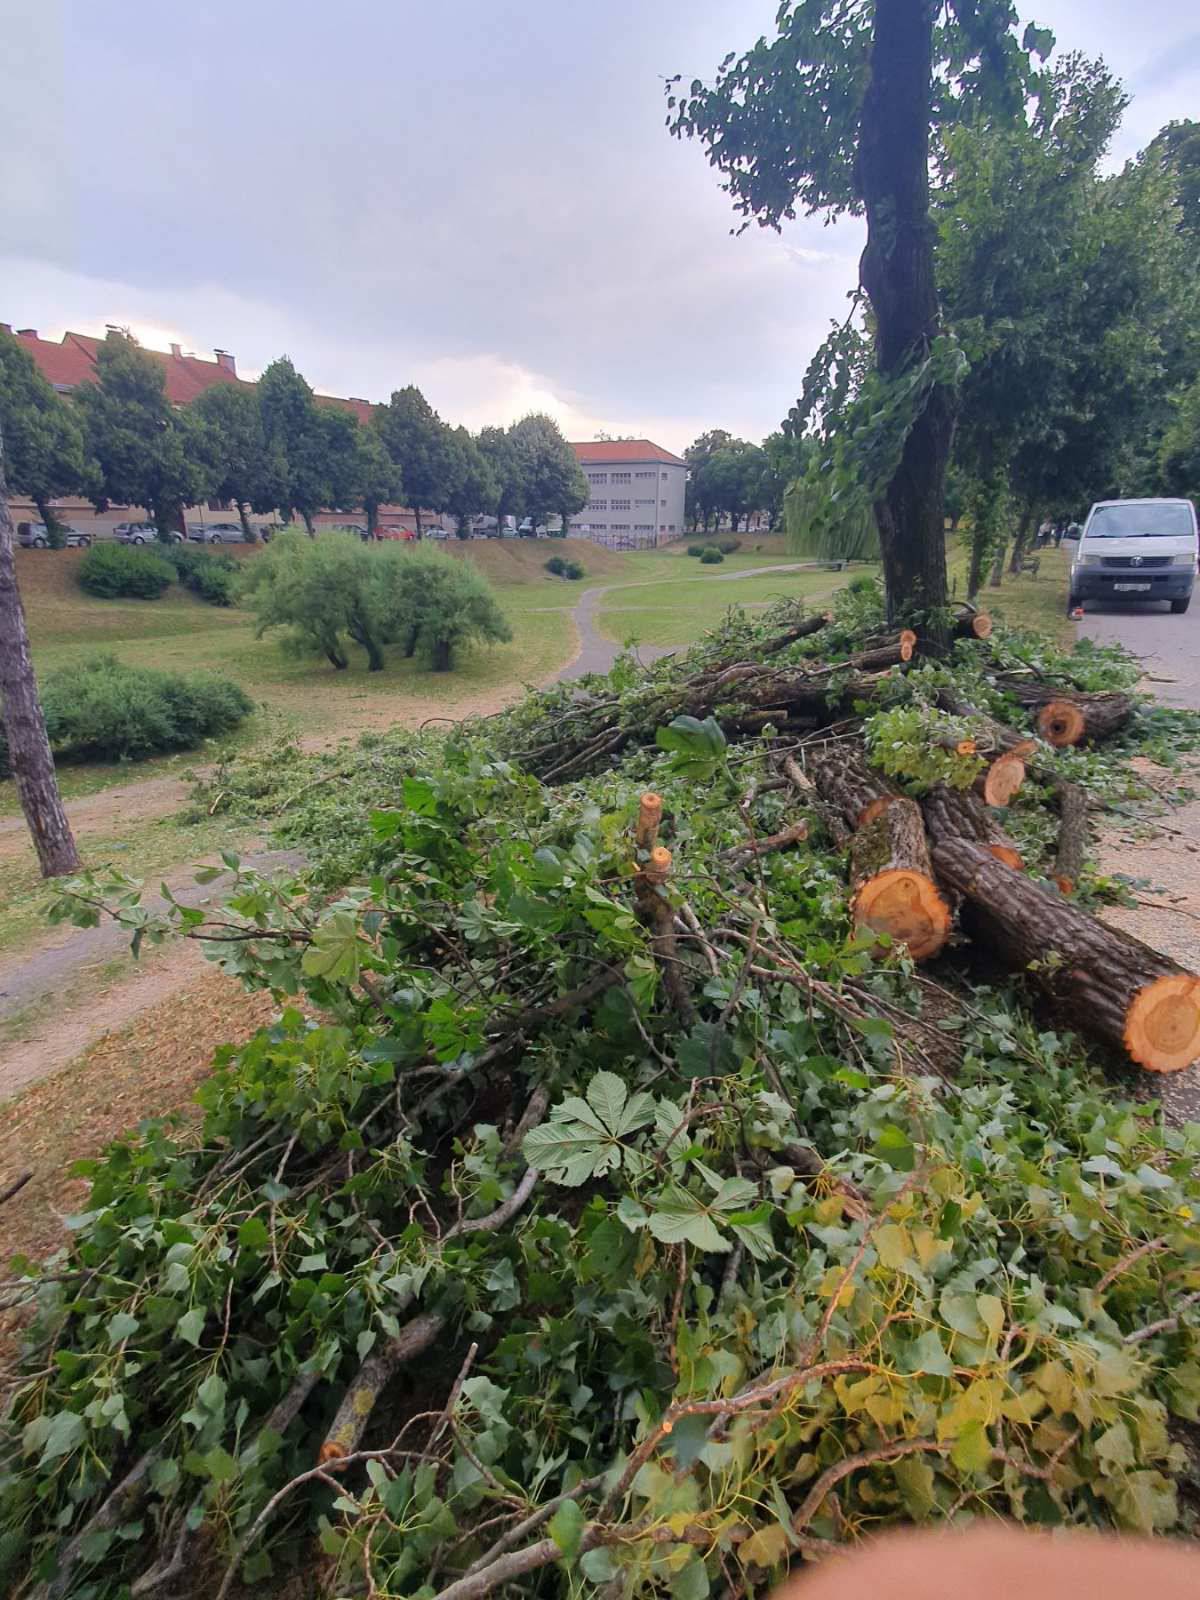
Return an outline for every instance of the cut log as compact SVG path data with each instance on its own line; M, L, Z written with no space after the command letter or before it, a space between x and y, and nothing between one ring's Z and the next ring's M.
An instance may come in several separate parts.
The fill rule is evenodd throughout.
M938 842L932 854L939 882L964 901L963 922L969 934L1010 964L1027 973L1081 1032L1125 1051L1134 1062L1152 1072L1175 1072L1200 1059L1200 979L1135 939L1104 924L1051 889L1008 869L978 843L961 839Z
M902 797L894 787L869 767L857 747L831 743L809 755L807 761L809 774L817 792L838 811L852 830L857 831Z
M649 931L651 946L660 970L665 994L685 1027L690 1027L696 1018L681 965L675 933L673 910L664 890L671 871L672 853L662 846L653 849L635 879L634 890L636 914Z
M852 911L856 932L867 929L890 936L894 942L905 944L914 960L925 960L939 953L950 934L951 914L933 878L921 809L916 802L900 796L857 831L852 845L851 864L853 890Z
M993 618L987 613L969 606L962 609L952 625L951 634L952 638L972 638L982 641L989 639L994 631Z
M445 1319L433 1312L415 1316L382 1348L368 1355L346 1391L318 1452L318 1463L327 1466L356 1451L374 1408L387 1383L400 1366L426 1350L438 1337L445 1325Z
M935 845L946 840L965 838L981 844L998 860L1017 871L1025 870L1018 848L991 816L987 808L974 793L938 784L921 801L929 840Z
M756 649L757 656L764 657L775 654L802 638L811 636L828 625L831 619L831 613L816 613L803 619L791 628L767 641Z
M743 843L722 853L725 859L737 865L741 865L753 858L785 849L805 841L808 836L808 823L803 819L775 833Z
M663 802L661 796L653 792L646 792L641 797L635 829L635 846L638 851L647 853L654 849L663 809Z
M1080 693L1049 685L1004 678L997 685L1028 709L1034 711L1036 727L1041 737L1054 747L1061 748L1104 739L1111 736L1128 722L1135 708L1135 701L1131 696L1119 693Z
M1026 741L1006 750L1001 750L991 758L985 771L976 779L974 790L985 805L998 808L1006 808L1022 786L1026 775L1025 756L1034 749L1033 741Z
M910 662L915 652L919 636L911 629L902 629L895 638L851 655L843 662L827 670L833 672L852 670L867 672L880 671Z
M1056 784L1055 790L1059 811L1059 826L1058 843L1054 871L1054 880L1062 893L1066 895L1073 894L1078 886L1087 850L1087 793L1079 784L1063 781Z

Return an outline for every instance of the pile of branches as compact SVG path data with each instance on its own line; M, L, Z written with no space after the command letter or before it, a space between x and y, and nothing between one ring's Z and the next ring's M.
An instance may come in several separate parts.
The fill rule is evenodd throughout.
M27 1348L7 1387L0 1563L20 1596L227 1595L304 1564L314 1592L482 1597L516 1583L620 1585L629 1593L751 1593L882 1523L982 1514L1153 1530L1177 1527L1186 1457L1166 1426L1200 1406L1200 1258L1195 1137L1113 1097L1071 1031L1160 1071L1190 1049L1198 981L1100 924L1074 894L1083 868L1088 795L1004 682L1043 682L971 625L959 660L931 662L843 616L821 626L728 630L683 661L588 683L569 727L560 690L484 727L403 747L398 774L375 746L347 779L361 812L363 877L332 892L244 873L223 911L149 913L129 879L82 878L64 890L56 915L84 922L115 915L143 942L179 932L281 1003L278 1022L220 1057L201 1093L203 1129L150 1123L91 1166L92 1196L55 1261L18 1262L5 1293L33 1302ZM1036 1012L973 982L955 930L1023 972L1052 1009ZM319 849L338 787L316 776L289 811Z

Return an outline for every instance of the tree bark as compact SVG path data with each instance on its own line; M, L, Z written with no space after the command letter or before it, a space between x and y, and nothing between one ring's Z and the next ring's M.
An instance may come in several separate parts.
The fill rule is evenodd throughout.
M928 171L934 8L927 0L876 0L869 80L863 102L856 172L866 211L868 236L860 265L860 279L872 305L876 326L876 365L882 376L895 377L910 363L924 358L941 330L934 266L934 229L930 220ZM944 519L944 483L954 430L954 401L951 389L935 385L907 437L899 467L875 509L880 538L889 620L913 617L927 637L942 638L937 614L947 603Z
M378 502L371 501L364 506L367 522L368 539L376 539L378 520Z
M48 878L79 871L80 859L58 790L55 769L33 669L24 612L16 577L13 526L9 511L3 460L3 440L0 436L0 697L9 764L15 781L18 798L35 847L42 876Z
M450 641L443 638L433 640L431 652L431 664L434 671L442 672L451 670L453 663L453 647Z
M912 959L921 961L939 953L950 934L951 914L934 881L921 810L914 800L897 798L856 833L852 846L851 871L853 888L852 911L856 932L868 930L889 935L896 944L905 944Z
M1087 791L1077 784L1067 780L1056 784L1056 797L1059 810L1059 827L1058 842L1053 877L1061 893L1071 896L1078 887L1087 851Z
M249 520L246 502L238 498L235 503L242 529L244 542L251 545L257 541L257 536Z
M65 544L65 536L63 532L63 526L46 496L37 495L33 497L41 520L46 527L48 541L51 548L63 548Z
M315 538L315 528L311 511L307 509L303 509L301 513L309 538Z
M321 1464L335 1463L340 1459L355 1452L382 1391L399 1366L428 1349L445 1327L445 1318L435 1313L425 1313L415 1317L403 1326L398 1334L379 1350L369 1354L346 1391L319 1451L318 1460Z
M1007 539L1001 541L997 548L989 581L989 586L997 589L1002 587L1004 569L1007 550Z
M944 784L937 784L921 802L929 839L933 845L950 840L964 838L980 844L999 860L1015 870L1024 870L1024 864L1016 845L994 820L978 797L969 791L953 789Z
M1014 873L977 843L959 839L937 843L932 856L940 882L964 900L964 925L976 940L1028 975L1033 983L1050 997L1080 1031L1121 1049L1148 1071L1179 1071L1200 1056L1200 979L1133 938L1110 927L1023 874Z
M961 609L952 626L952 638L974 638L981 641L985 641L990 638L994 630L994 623L990 614L968 605Z
M419 541L423 538L423 533L421 517L421 508L415 505L414 510L416 539Z
M1009 566L1010 574L1016 576L1020 573L1033 521L1032 508L1026 507L1022 513L1012 550Z
M1035 721L1039 735L1057 749L1107 738L1120 730L1134 713L1135 701L1131 696L1119 693L1078 693L1050 685L1029 684L1001 678L997 685L1028 709L1036 710Z
M857 749L843 745L829 745L811 755L807 762L808 771L817 792L837 810L851 830L857 831L901 798L900 792L869 767Z

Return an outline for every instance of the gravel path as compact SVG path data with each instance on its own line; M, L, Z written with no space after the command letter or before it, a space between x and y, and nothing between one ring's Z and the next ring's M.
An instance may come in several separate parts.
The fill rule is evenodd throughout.
M585 590L571 613L571 619L579 635L579 648L575 657L558 673L553 681L571 681L592 673L605 673L612 667L622 647L601 634L596 625L597 614L603 607L604 597L612 591L633 592L639 588L657 586L662 580L656 579L633 583L621 583L593 586ZM821 564L805 563L788 563L761 566L727 574L715 574L707 581L730 582L776 573L821 570ZM674 652L679 646L640 645L637 653L647 663Z
M1151 839L1139 838L1114 825L1100 842L1099 861L1102 871L1148 880L1153 889L1135 891L1139 901L1153 903L1105 910L1105 920L1151 945L1193 972L1200 972L1200 800L1171 808L1162 833ZM1165 703L1200 710L1200 596L1187 614L1177 617L1162 607L1105 607L1088 612L1079 626L1080 634L1104 643L1118 642L1142 659L1147 673L1146 687ZM1200 1066L1200 1062L1181 1072L1145 1082L1146 1093L1161 1099L1166 1116L1173 1122L1200 1121ZM1177 779L1162 773L1164 789L1174 789ZM1200 773L1192 773L1191 785L1200 788ZM1156 775L1151 768L1143 774L1153 783Z

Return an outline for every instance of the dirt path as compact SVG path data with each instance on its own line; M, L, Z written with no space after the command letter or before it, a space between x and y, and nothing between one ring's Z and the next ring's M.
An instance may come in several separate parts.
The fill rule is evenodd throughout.
M659 578L630 583L621 582L592 586L585 590L570 615L579 636L579 645L576 656L556 674L554 682L572 681L591 673L606 673L612 666L623 647L600 633L596 625L597 614L603 608L605 597L615 592L631 592L641 588L658 586L663 580ZM726 574L714 574L707 582L731 582L776 573L819 570L821 564L804 563L766 565ZM646 663L674 653L680 646L640 645L637 653Z
M77 836L113 832L114 826L150 820L169 814L183 803L190 791L191 784L182 778L158 777L110 787L66 802L66 811L73 830ZM30 853L31 847L25 821L20 812L0 817L0 859L11 859Z

